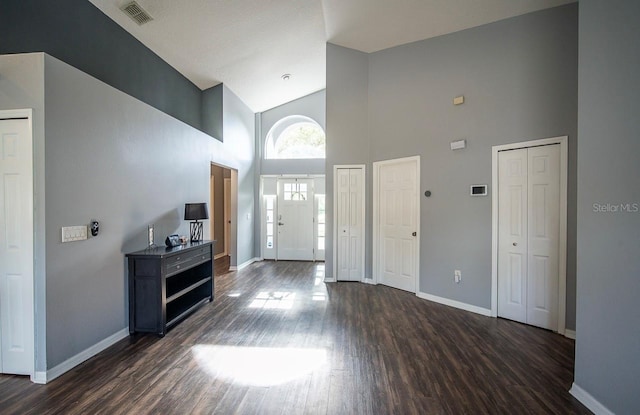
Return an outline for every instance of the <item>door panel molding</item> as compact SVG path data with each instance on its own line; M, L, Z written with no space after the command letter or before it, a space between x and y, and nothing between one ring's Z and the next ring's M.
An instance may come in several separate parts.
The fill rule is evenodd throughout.
M568 170L568 135L550 138L500 145L492 147L492 254L491 317L497 317L498 313L498 253L499 249L498 242L498 215L499 197L498 188L499 184L498 177L498 153L502 151L529 148L556 144L560 144L560 201L558 273L559 277L558 286L558 316L557 333L564 335L566 331L566 273L567 251L567 192Z

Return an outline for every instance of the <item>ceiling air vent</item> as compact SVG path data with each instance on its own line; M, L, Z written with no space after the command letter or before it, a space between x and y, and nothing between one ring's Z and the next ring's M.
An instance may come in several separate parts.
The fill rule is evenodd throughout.
M142 25L154 19L136 2L132 1L133 2L128 3L121 7L121 10L126 14L139 25Z

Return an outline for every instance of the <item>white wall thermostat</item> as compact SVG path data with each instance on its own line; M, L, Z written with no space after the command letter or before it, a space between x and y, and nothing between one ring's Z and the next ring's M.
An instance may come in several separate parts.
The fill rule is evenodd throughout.
M470 196L487 196L488 192L488 185L484 184L482 185L471 185L470 188Z

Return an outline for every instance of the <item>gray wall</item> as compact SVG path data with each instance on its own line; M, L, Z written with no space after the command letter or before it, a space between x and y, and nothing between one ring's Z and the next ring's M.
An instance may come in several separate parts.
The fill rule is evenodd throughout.
M202 91L202 131L221 141L224 141L223 132L223 84L219 84L211 88Z
M340 65L349 65L349 59L362 58L355 52L335 47L328 48L327 125L332 147L326 170L333 164L367 162L367 212L370 217L372 210L370 162L414 155L421 155L421 191L432 190L430 199L421 198L420 291L484 308L491 307L491 197L473 198L468 196L470 184L491 183L491 147L496 145L564 135L568 135L570 159L569 202L567 328L575 328L575 243L577 116L577 4L572 4L374 53L368 56L368 71L359 68L358 78L368 77L366 124L354 103L340 113L340 108L332 108L331 94L344 94L340 89L353 83L346 72L335 65L337 59L328 59L339 50L346 56ZM369 158L363 160L363 140L357 137L355 146L345 144L356 129L368 135ZM467 139L468 148L453 153L449 148L450 140ZM454 107L451 100L458 95L465 95L465 105ZM463 283L454 284L453 269L462 270ZM370 252L371 236L369 233L367 251ZM331 74L343 79L339 84Z
M0 9L0 54L32 52L45 52L60 59L85 72L196 128L201 128L201 90L88 1L84 0L60 0L54 1L32 0L3 0ZM157 20L148 24L162 24Z
M619 204L640 204L640 128L637 98L640 94L638 78L640 71L640 2L633 0L580 0L579 97L579 124L580 144L578 154L578 246L577 325L575 383L615 414L640 414L640 398L638 382L640 371L640 332L638 323L640 319L640 258L637 251L640 246L640 212L620 211ZM618 206L618 210L606 209L607 204Z
M34 107L34 138L36 194L35 203L36 249L37 371L48 370L128 326L125 253L146 247L146 226L153 222L156 227L156 243L162 244L165 236L171 233L188 234L188 223L181 218L184 202L209 200L210 162L237 169L240 177L253 177L253 114L230 91L226 99L228 128L224 144L181 122L48 55L39 54L29 55L0 56L0 108ZM61 244L60 227L86 224L94 218L101 222L100 236L85 241ZM253 218L238 226L238 257L242 261L253 257ZM239 216L253 209L253 180L246 180L239 185L240 199ZM209 227L205 225L205 237L209 238ZM42 187L46 175L46 189Z
M266 137L270 130L278 121L287 116L294 115L301 115L306 116L314 120L326 131L326 112L325 108L326 94L325 89L282 105L264 112L260 114L259 156L261 160L260 174L264 175L281 174L324 174L325 170L325 161L320 159L296 160L264 160L264 145Z
M254 250L254 225L256 206L254 200L255 180L255 117L253 112L227 87L223 85L223 125L224 147L230 151L235 164L219 163L238 170L237 219L237 223L232 223L231 231L235 233L237 226L237 255L231 257L231 265L241 265L257 256Z
M0 109L4 110L29 108L33 109L32 127L33 131L34 173L34 240L34 252L35 262L34 266L35 346L36 359L35 366L35 371L41 372L46 370L46 313L45 305L46 285L46 274L45 215L44 211L45 201L45 163L44 142L45 138L44 67L44 54L39 53L20 55L0 56Z
M326 152L326 227L327 231L326 246L326 275L333 278L333 242L332 238L333 222L333 166L344 164L368 164L366 173L368 178L366 192L369 201L371 197L371 175L368 130L368 86L369 54L327 43L327 55L326 122L327 147ZM365 252L366 275L371 277L371 208L367 209L366 227L368 235Z

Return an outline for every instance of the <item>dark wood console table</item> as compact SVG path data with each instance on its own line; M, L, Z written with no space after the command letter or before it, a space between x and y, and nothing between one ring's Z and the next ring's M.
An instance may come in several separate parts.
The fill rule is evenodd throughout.
M141 332L155 333L163 337L167 330L184 319L202 304L212 301L214 296L213 250L214 241L204 241L171 248L160 247L147 249L127 254L128 262L129 302L129 328L130 334Z

